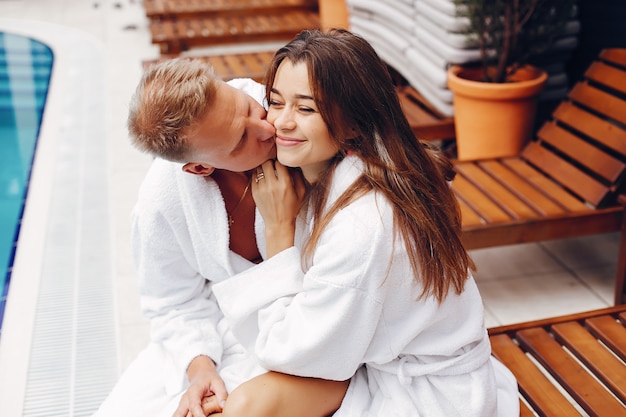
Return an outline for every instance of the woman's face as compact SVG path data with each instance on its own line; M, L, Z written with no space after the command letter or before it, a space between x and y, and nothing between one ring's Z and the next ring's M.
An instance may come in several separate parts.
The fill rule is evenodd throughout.
M267 119L276 128L276 138L277 158L283 164L290 167L300 167L307 181L311 183L315 182L322 171L327 167L329 162L338 151L338 147L328 130L327 126L317 108L309 81L308 69L305 63L292 64L290 60L285 59L278 68L271 91Z

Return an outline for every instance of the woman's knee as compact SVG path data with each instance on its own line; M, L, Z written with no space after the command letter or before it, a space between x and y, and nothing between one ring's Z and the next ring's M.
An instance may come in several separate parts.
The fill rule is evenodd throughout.
M280 406L280 394L275 390L269 389L262 392L256 384L242 384L229 395L223 410L223 417L243 417L247 416L264 417L273 417L278 415L277 411Z
M291 417L295 415L302 417L321 417L329 415L340 406L350 381L342 382L300 377L272 372L268 372L239 385L229 396L224 407L224 417L244 417L248 416L263 417Z

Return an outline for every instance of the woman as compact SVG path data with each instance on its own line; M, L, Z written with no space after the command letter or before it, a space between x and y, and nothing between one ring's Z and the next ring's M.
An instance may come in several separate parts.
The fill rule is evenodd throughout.
M215 286L214 291L239 340L269 369L290 374L340 380L352 377L348 391L336 416L519 416L516 381L510 372L491 356L489 340L483 321L482 301L470 272L474 266L460 239L461 223L457 202L447 183L453 177L449 162L417 142L403 114L386 67L366 41L344 30L328 32L305 31L276 53L267 75L268 120L275 126L278 163L266 162L258 172L251 189L264 220L267 244L265 262ZM297 217L303 187L289 178L287 167L299 167L307 184L305 215Z

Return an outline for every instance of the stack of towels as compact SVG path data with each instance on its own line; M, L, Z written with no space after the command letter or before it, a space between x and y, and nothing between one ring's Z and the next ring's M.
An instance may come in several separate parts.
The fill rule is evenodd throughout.
M453 93L447 89L447 69L450 65L476 62L481 59L477 45L464 33L468 26L468 19L457 14L457 7L453 0L346 0L350 16L350 29L369 41L383 60L397 71L437 109L445 116L453 116ZM548 72L549 78L540 100L560 100L566 95L569 85L565 66L578 42L579 22L574 17L567 25L565 35L556 42L538 65Z

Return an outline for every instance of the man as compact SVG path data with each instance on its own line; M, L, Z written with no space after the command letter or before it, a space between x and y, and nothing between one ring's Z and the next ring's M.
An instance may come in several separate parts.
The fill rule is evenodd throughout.
M262 233L255 233L255 207L250 191L251 171L263 162L275 157L274 127L265 120L265 110L262 105L265 87L250 80L236 80L226 83L216 78L211 67L194 60L176 59L153 65L146 71L131 102L128 124L133 143L140 149L157 157L143 182L132 218L133 251L138 272L142 311L151 321L151 343L126 370L95 416L151 416L199 417L216 412L226 415L285 416L324 416L338 409L348 383L301 378L265 372L234 338L211 291L212 284L227 279L261 261L261 248L265 247Z

